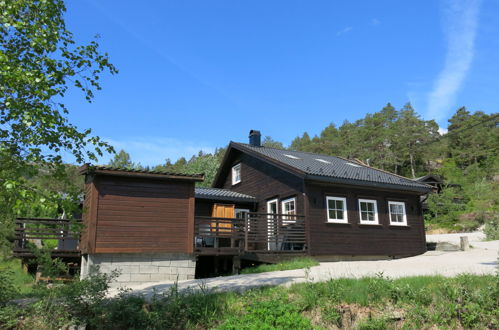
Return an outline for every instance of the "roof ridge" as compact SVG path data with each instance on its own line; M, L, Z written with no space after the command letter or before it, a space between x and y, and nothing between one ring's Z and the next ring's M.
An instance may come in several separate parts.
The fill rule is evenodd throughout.
M384 173L396 176L400 178L406 179L408 180L415 181L415 179L411 179L398 174L387 171L383 169L380 169L376 167L370 165L364 164L358 164L357 162L357 164L365 167L370 168L374 170L377 170ZM340 158L347 161L352 162L352 161L340 156L335 156L338 158Z
M340 156L330 155L321 154L304 151L294 150L285 149L281 149L270 147L264 146L260 146L260 148L264 148L283 151L297 152L302 153L319 156L331 157L343 159ZM255 147L249 144L237 142L234 142L234 143Z

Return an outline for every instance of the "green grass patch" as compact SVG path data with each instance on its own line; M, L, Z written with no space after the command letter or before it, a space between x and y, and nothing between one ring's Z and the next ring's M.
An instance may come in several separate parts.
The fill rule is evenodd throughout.
M92 279L57 287L35 304L22 309L5 306L0 308L0 329L5 323L14 328L21 319L23 328L59 328L68 324L86 324L89 328L150 329L315 329L334 328L353 329L480 328L499 328L499 276L462 275L452 278L437 276L410 277L392 280L380 274L376 276L356 279L334 279L319 283L302 283L286 287L275 287L254 289L243 293L215 293L203 288L197 291L178 291L176 287L148 301L141 297L123 294L113 300L105 297L106 278L100 275Z
M31 293L33 287L35 283L34 277L29 274L22 269L21 261L18 259L2 259L0 255L0 273L9 273L9 278L11 278L11 284L15 287L17 292L21 295L25 295Z
M248 274L278 271L297 269L307 268L319 265L319 262L314 259L307 257L299 257L301 258L296 258L285 261L275 264L263 264L255 267L251 267L242 269L241 274Z

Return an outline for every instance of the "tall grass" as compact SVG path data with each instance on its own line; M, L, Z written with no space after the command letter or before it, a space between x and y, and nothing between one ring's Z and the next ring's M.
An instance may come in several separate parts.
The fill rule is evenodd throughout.
M244 274L262 273L264 272L279 271L297 269L307 268L319 265L319 262L311 258L307 257L299 257L301 258L296 258L285 261L275 264L263 264L255 267L251 267L242 269L241 273Z
M14 285L21 295L27 294L31 292L34 284L34 277L30 275L22 269L21 261L18 259L8 259L0 257L0 272L11 272L12 284Z
M380 274L376 276L356 279L334 279L319 283L302 283L286 287L259 288L242 293L214 293L204 288L194 291L179 291L175 286L165 293L157 295L147 301L142 297L124 293L115 299L106 298L102 292L105 277L69 284L66 288L54 289L52 296L43 296L38 304L22 309L5 307L0 309L0 329L3 321L11 327L36 325L40 328L56 328L71 324L85 323L92 328L129 329L163 329L168 328L217 329L263 329L280 328L285 329L340 328L368 329L413 328L483 328L497 329L499 325L499 276L462 275L454 278L435 276L410 277L392 280ZM57 311L58 318L54 318L50 311ZM18 320L23 320L21 325L17 324Z

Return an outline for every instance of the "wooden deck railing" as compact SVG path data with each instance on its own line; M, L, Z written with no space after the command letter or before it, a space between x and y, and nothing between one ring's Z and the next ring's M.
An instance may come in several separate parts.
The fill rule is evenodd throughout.
M51 252L53 256L62 257L72 257L80 255L79 246L79 238L82 225L80 220L37 218L17 218L15 221L16 226L15 231L15 237L13 255L19 257L33 257L32 249L29 246L30 243L36 246L41 246L49 240L57 240L57 246Z
M284 214L247 213L244 218L229 218L195 217L195 249L198 253L209 254L239 254L245 252L270 252L274 253L291 252L302 252L306 250L307 246L305 231L305 221L304 216Z

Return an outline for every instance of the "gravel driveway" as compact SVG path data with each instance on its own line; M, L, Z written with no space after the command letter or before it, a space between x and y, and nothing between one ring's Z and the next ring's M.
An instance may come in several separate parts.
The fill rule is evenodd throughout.
M314 282L325 281L332 278L356 278L374 275L380 273L391 278L424 275L431 275L454 276L461 273L484 274L495 274L497 270L497 264L499 248L499 241L481 242L479 235L473 235L468 238L473 248L468 251L458 251L452 252L430 251L422 255L407 258L392 260L364 261L325 262L308 270L303 269L243 275L239 275L195 280L179 281L178 285L180 290L190 288L197 290L201 287L215 291L225 291L229 290L242 291L255 287L263 286L286 285L307 281ZM168 290L173 285L171 281L138 285L130 288L133 292L148 296ZM428 235L428 241L442 241L447 235ZM465 234L450 234L446 241L453 242L459 242L459 237ZM112 290L111 295L116 294L117 290Z

